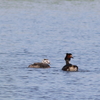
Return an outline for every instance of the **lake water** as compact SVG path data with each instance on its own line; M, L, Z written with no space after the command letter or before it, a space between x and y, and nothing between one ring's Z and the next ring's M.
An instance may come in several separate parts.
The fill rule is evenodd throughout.
M100 100L100 57L99 59L100 53L100 0L1 0L0 3L0 100L59 100ZM74 59L71 60L71 63L76 65L80 68L78 72L70 72L62 71L61 69L65 64L64 58L66 53L73 53ZM47 69L40 69L28 68L28 65L37 62L41 62L43 58L47 58L50 60L51 64L50 63L51 68Z

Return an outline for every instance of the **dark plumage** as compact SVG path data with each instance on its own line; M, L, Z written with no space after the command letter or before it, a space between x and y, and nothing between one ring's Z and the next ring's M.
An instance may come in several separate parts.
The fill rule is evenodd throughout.
M70 65L66 65L61 69L64 71L78 71L78 66L74 65L72 65L68 64Z
M78 66L70 64L69 61L72 59L70 58L74 58L73 57L71 53L66 53L66 55L64 59L66 63L66 65L61 69L64 71L78 71Z
M27 67L34 68L50 68L49 63L50 65L50 61L48 59L44 59L42 62L38 62L30 65Z
M41 63L35 63L30 65L27 67L34 68L49 68L51 67L47 64Z
M66 55L64 59L67 65L68 63L69 65L69 61L72 59L70 58L74 58L73 57L71 53L66 53Z

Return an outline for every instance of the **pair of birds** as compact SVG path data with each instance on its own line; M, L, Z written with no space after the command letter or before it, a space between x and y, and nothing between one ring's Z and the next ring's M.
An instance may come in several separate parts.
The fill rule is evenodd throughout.
M73 57L71 53L66 53L66 55L64 59L66 63L65 67L64 65L62 69L64 71L78 71L78 66L70 64L69 61L72 59L70 58L74 58ZM38 62L30 65L27 67L34 68L50 68L50 64L49 66L50 62L48 59L43 59L43 61L42 62Z

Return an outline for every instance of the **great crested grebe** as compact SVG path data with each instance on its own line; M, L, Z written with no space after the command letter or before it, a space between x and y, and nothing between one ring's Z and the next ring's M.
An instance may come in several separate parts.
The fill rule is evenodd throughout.
M49 66L50 62L48 59L43 59L42 62L38 62L30 65L27 67L34 68L50 68L50 64Z
M69 61L72 59L70 58L74 58L73 57L71 53L66 53L66 55L64 59L66 63L66 65L61 69L64 71L78 71L78 66L70 64Z

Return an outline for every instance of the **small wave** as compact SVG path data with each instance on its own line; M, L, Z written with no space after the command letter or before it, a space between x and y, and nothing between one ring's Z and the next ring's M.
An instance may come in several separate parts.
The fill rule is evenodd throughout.
M0 52L0 55L4 55L9 53L4 53Z
M90 72L92 71L81 69L79 69L78 72Z

